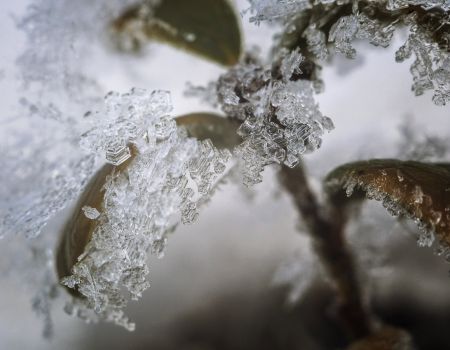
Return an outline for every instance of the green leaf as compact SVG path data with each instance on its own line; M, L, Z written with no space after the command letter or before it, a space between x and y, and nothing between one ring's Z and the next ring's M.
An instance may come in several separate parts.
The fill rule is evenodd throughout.
M179 126L183 126L187 131L189 136L194 137L200 140L210 139L217 148L227 148L231 150L241 142L241 140L237 133L237 128L239 124L229 118L224 117L211 113L193 113L177 117L176 121Z
M188 51L223 65L233 65L237 63L240 57L242 47L239 20L232 5L229 0L162 0L159 5L152 9L152 14L146 18L142 17L142 7L138 6L130 9L114 22L114 27L120 32L128 32L136 41L136 46L142 37L163 42Z
M412 161L403 161L392 159L374 159L374 160L355 162L338 167L329 174L325 181L326 190L332 199L336 202L345 198L344 193L350 196L356 191L357 197L361 198L361 193L365 193L367 198L381 201L392 215L404 215L413 219L422 229L433 232L442 244L450 247L450 165L439 163L423 163ZM429 242L424 242L423 245L429 245Z

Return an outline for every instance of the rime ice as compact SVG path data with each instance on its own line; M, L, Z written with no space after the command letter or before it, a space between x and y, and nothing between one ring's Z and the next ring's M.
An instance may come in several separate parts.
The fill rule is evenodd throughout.
M70 288L76 287L85 298L68 307L73 312L81 310L90 313L92 317L114 322L130 330L135 329L121 310L127 303L128 295L137 300L148 286L146 261L149 250L161 256L166 240L166 236L180 220L184 223L192 223L198 216L198 205L208 198L219 175L223 173L230 156L229 151L217 150L209 139L201 142L186 136L184 129L177 129L175 122L168 114L172 108L168 92L134 89L126 94L109 93L105 99L105 109L91 114L94 126L83 137L83 146L95 152L108 153L108 146L116 139L119 145L133 147L135 155L125 167L115 171L106 179L102 213L95 212L98 224L93 233L91 242L85 247L85 251L72 270L72 275L64 278L62 282ZM86 216L91 217L93 208L83 207ZM125 157L116 157L115 162L120 164Z
M295 33L306 40L308 50L315 59L325 59L328 53L327 42L333 45L336 52L344 54L347 58L355 58L356 50L353 46L354 40L363 39L376 46L386 47L390 45L393 34L397 28L405 26L409 28L409 36L404 45L399 48L396 55L396 61L401 62L414 55L415 60L411 67L411 71L413 78L413 90L416 95L421 95L428 90L434 90L433 101L436 105L446 105L450 99L450 55L448 33L448 12L450 8L449 0L411 0L363 1L356 2L327 0L312 2L300 0L253 0L249 9L254 14L249 21L258 23L262 21L276 22L283 25L285 33ZM347 14L340 17L328 15L340 8ZM327 33L325 27L324 22L331 26ZM310 19L305 21L302 16ZM309 26L303 27L307 22Z
M322 115L314 99L313 82L298 78L302 74L301 65L304 58L297 49L291 52L284 52L279 63L272 67L263 65L255 59L247 64L238 65L220 77L217 86L218 101L226 115L242 121L237 133L244 139L242 143L237 147L236 152L244 162L244 183L249 186L262 181L262 172L265 166L273 163L284 164L290 167L296 166L300 160L300 156L306 152L319 148L321 144L321 136L334 128L333 124L330 119ZM276 68L279 75L273 75Z

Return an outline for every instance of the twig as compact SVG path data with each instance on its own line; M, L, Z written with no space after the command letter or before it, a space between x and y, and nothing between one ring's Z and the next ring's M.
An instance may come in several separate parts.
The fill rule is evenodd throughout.
M347 246L344 235L346 213L331 201L326 207L319 204L315 195L310 188L302 165L292 169L283 166L280 173L280 181L294 200L295 204L305 223L313 240L313 246L328 274L335 286L338 295L339 307L338 316L342 322L350 338L355 339L363 337L371 333L372 323L369 315L363 304L359 285L357 279L354 260Z

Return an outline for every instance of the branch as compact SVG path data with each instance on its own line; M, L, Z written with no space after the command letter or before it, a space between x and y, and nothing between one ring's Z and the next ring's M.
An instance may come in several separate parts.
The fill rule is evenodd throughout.
M372 326L370 316L363 304L360 288L357 278L355 263L346 243L344 235L344 230L347 219L346 214L331 202L326 208L319 204L315 195L310 188L304 172L304 167L300 165L293 169L283 166L280 173L280 182L287 189L304 221L313 240L313 246L329 276L335 285L339 301L339 309L338 316L341 320L350 338L355 339L363 337L371 333Z

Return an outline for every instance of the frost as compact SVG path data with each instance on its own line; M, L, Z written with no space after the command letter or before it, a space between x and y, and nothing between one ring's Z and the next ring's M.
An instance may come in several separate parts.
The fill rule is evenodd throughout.
M1 236L18 233L31 237L38 236L49 220L76 198L92 173L94 168L94 158L90 156L72 161L67 161L63 157L52 160L43 158L38 149L33 151L23 147L22 152L33 152L26 155L31 159L35 159L38 163L23 159L22 154L14 159L14 152L10 152L12 159L7 159L6 164L11 167L7 177L3 183L2 196L4 203L1 209ZM46 155L50 157L51 153Z
M85 216L90 219L93 220L97 219L100 215L99 211L95 208L90 207L88 206L84 206L82 209Z
M282 59L280 68L280 72L282 77L284 81L289 81L292 76L297 74L301 74L300 64L301 64L303 60L303 57L300 53L298 49L289 53Z
M434 89L433 101L438 105L445 105L450 99L450 58L448 53L442 52L437 44L433 42L429 35L418 27L413 25L410 30L410 34L404 45L400 47L396 54L396 61L401 62L410 57L413 53L416 58L410 69L413 76L413 84L412 89L416 95L421 95L427 90Z
M250 22L258 24L263 21L273 21L286 19L290 17L294 14L304 10L312 7L312 6L309 0L250 0L251 6L246 10L255 14L250 18Z
M129 143L137 143L145 137L151 138L149 142L154 143L158 140L168 137L176 128L175 122L171 119L164 118L172 109L169 92L165 91L155 91L149 96L145 91L136 89L130 94L126 94L122 95L117 93L111 92L105 97L105 110L100 112L92 113L87 117L93 126L89 131L85 132L82 136L81 145L85 148L94 152L103 153L106 160L114 165L119 165L131 157L131 153L129 147ZM152 118L159 118L156 124Z
M321 146L321 136L334 128L331 119L322 115L314 99L313 82L301 79L303 58L297 49L289 53L284 53L280 60L279 64L275 63L273 67L264 66L255 59L250 59L248 64L239 64L220 77L216 87L220 106L227 116L235 118L241 122L238 132L244 141L234 150L244 162L244 183L249 186L262 181L262 172L265 166L273 163L284 164L290 167L296 166L299 162L302 154L313 151Z
M450 2L447 0L388 0L387 9L392 10L396 10L406 8L409 6L420 6L427 10L435 8L440 8L445 11L450 10Z
M96 168L95 156L80 152L78 145L79 132L84 126L79 116L96 102L99 88L93 79L89 78L83 70L83 63L92 46L101 42L103 33L110 20L128 5L130 1L99 1L35 0L27 9L23 18L17 20L17 25L26 35L27 47L17 60L25 90L19 102L22 107L21 114L15 121L1 127L5 131L2 145L7 151L4 158L4 167L7 171L0 173L0 179L3 185L0 193L4 203L0 209L0 236L19 233L31 237L38 236L49 220L76 198ZM107 157L114 162L120 162L126 155L112 143Z
M75 1L65 0L36 0L28 7L25 16L17 21L17 26L27 34L27 49L18 59L18 64L22 69L22 75L26 84L37 83L44 83L48 89L59 88L67 89L82 95L84 93L80 89L89 79L81 72L79 67L84 57L89 52L93 43L101 41L104 32L112 19L128 6L136 2L135 0L100 0L96 1L82 0Z
M250 9L256 15L250 18L250 22L275 21L284 25L284 34L280 36L281 40L287 33L288 37L295 33L306 39L307 48L297 38L297 43L303 50L307 49L308 58L324 60L328 54L327 43L332 43L336 52L343 53L347 58L356 58L356 49L352 46L355 40L366 40L376 46L386 47L390 45L395 30L403 26L409 27L410 33L406 43L399 48L396 55L396 61L401 62L415 54L416 58L410 69L413 76L413 90L416 95L421 95L428 90L434 90L433 101L436 105L446 105L450 99L450 57L448 32L450 3L448 0L390 0L386 2L376 1L363 1L351 3L347 1L337 2L333 0L311 2L305 1L299 1L253 0ZM294 48L292 39L288 39L286 47L290 49ZM340 10L347 15L336 18L335 13ZM279 44L283 47L283 39Z
M325 60L328 56L328 50L326 44L326 37L325 33L317 29L315 24L312 24L307 27L304 34L307 40L308 48L317 59Z
M172 231L180 220L184 223L191 223L197 218L199 205L208 198L219 175L225 171L230 155L229 151L216 149L209 139L201 142L186 136L184 129L177 129L174 120L167 115L171 109L170 96L166 91L149 92L135 88L131 92L124 94L110 93L105 97L105 109L91 114L95 126L84 136L83 145L95 152L104 153L108 144L115 138L134 150L133 158L126 167L112 173L104 186L105 192L102 209L97 219L98 224L93 233L91 242L86 246L85 251L73 268L72 275L64 278L62 283L71 288L75 288L85 297L67 308L73 312L80 313L85 317L94 311L94 317L121 325L130 330L135 326L128 320L121 309L127 304L127 294L137 300L149 285L146 279L148 272L146 262L148 250L160 256L165 245L167 234ZM83 208L86 214L92 208ZM123 288L129 293L124 295Z
M390 44L395 27L392 24L384 25L379 21L370 19L370 18L363 14L355 14L342 17L331 27L328 41L336 43L335 44L336 51L343 53L349 58L354 58L356 55L356 50L353 48L351 43L356 39L368 39L372 45L386 47Z
M400 190L394 191L390 195L383 190L383 185L381 182L387 180L377 180L372 183L367 184L352 171L344 177L343 188L348 196L352 195L355 188L361 188L365 193L367 199L373 199L382 203L383 207L394 217L404 217L413 220L417 225L419 229L417 237L417 242L420 247L431 247L436 239L436 230L442 219L443 213L437 210L433 210L433 201L431 197L425 193L421 186L415 185L408 195L409 200L406 204L403 199L404 195ZM398 169L396 173L397 180L401 183L405 181L404 176ZM379 170L382 176L387 177L387 173L383 170ZM423 216L422 211L427 211L427 218ZM327 185L333 186L331 182Z
M355 39L358 31L358 19L354 14L349 16L341 17L333 26L330 30L329 39L327 39L331 42L335 42L336 51L340 52L344 54L349 58L354 58L356 54L356 50L351 46L351 42Z

